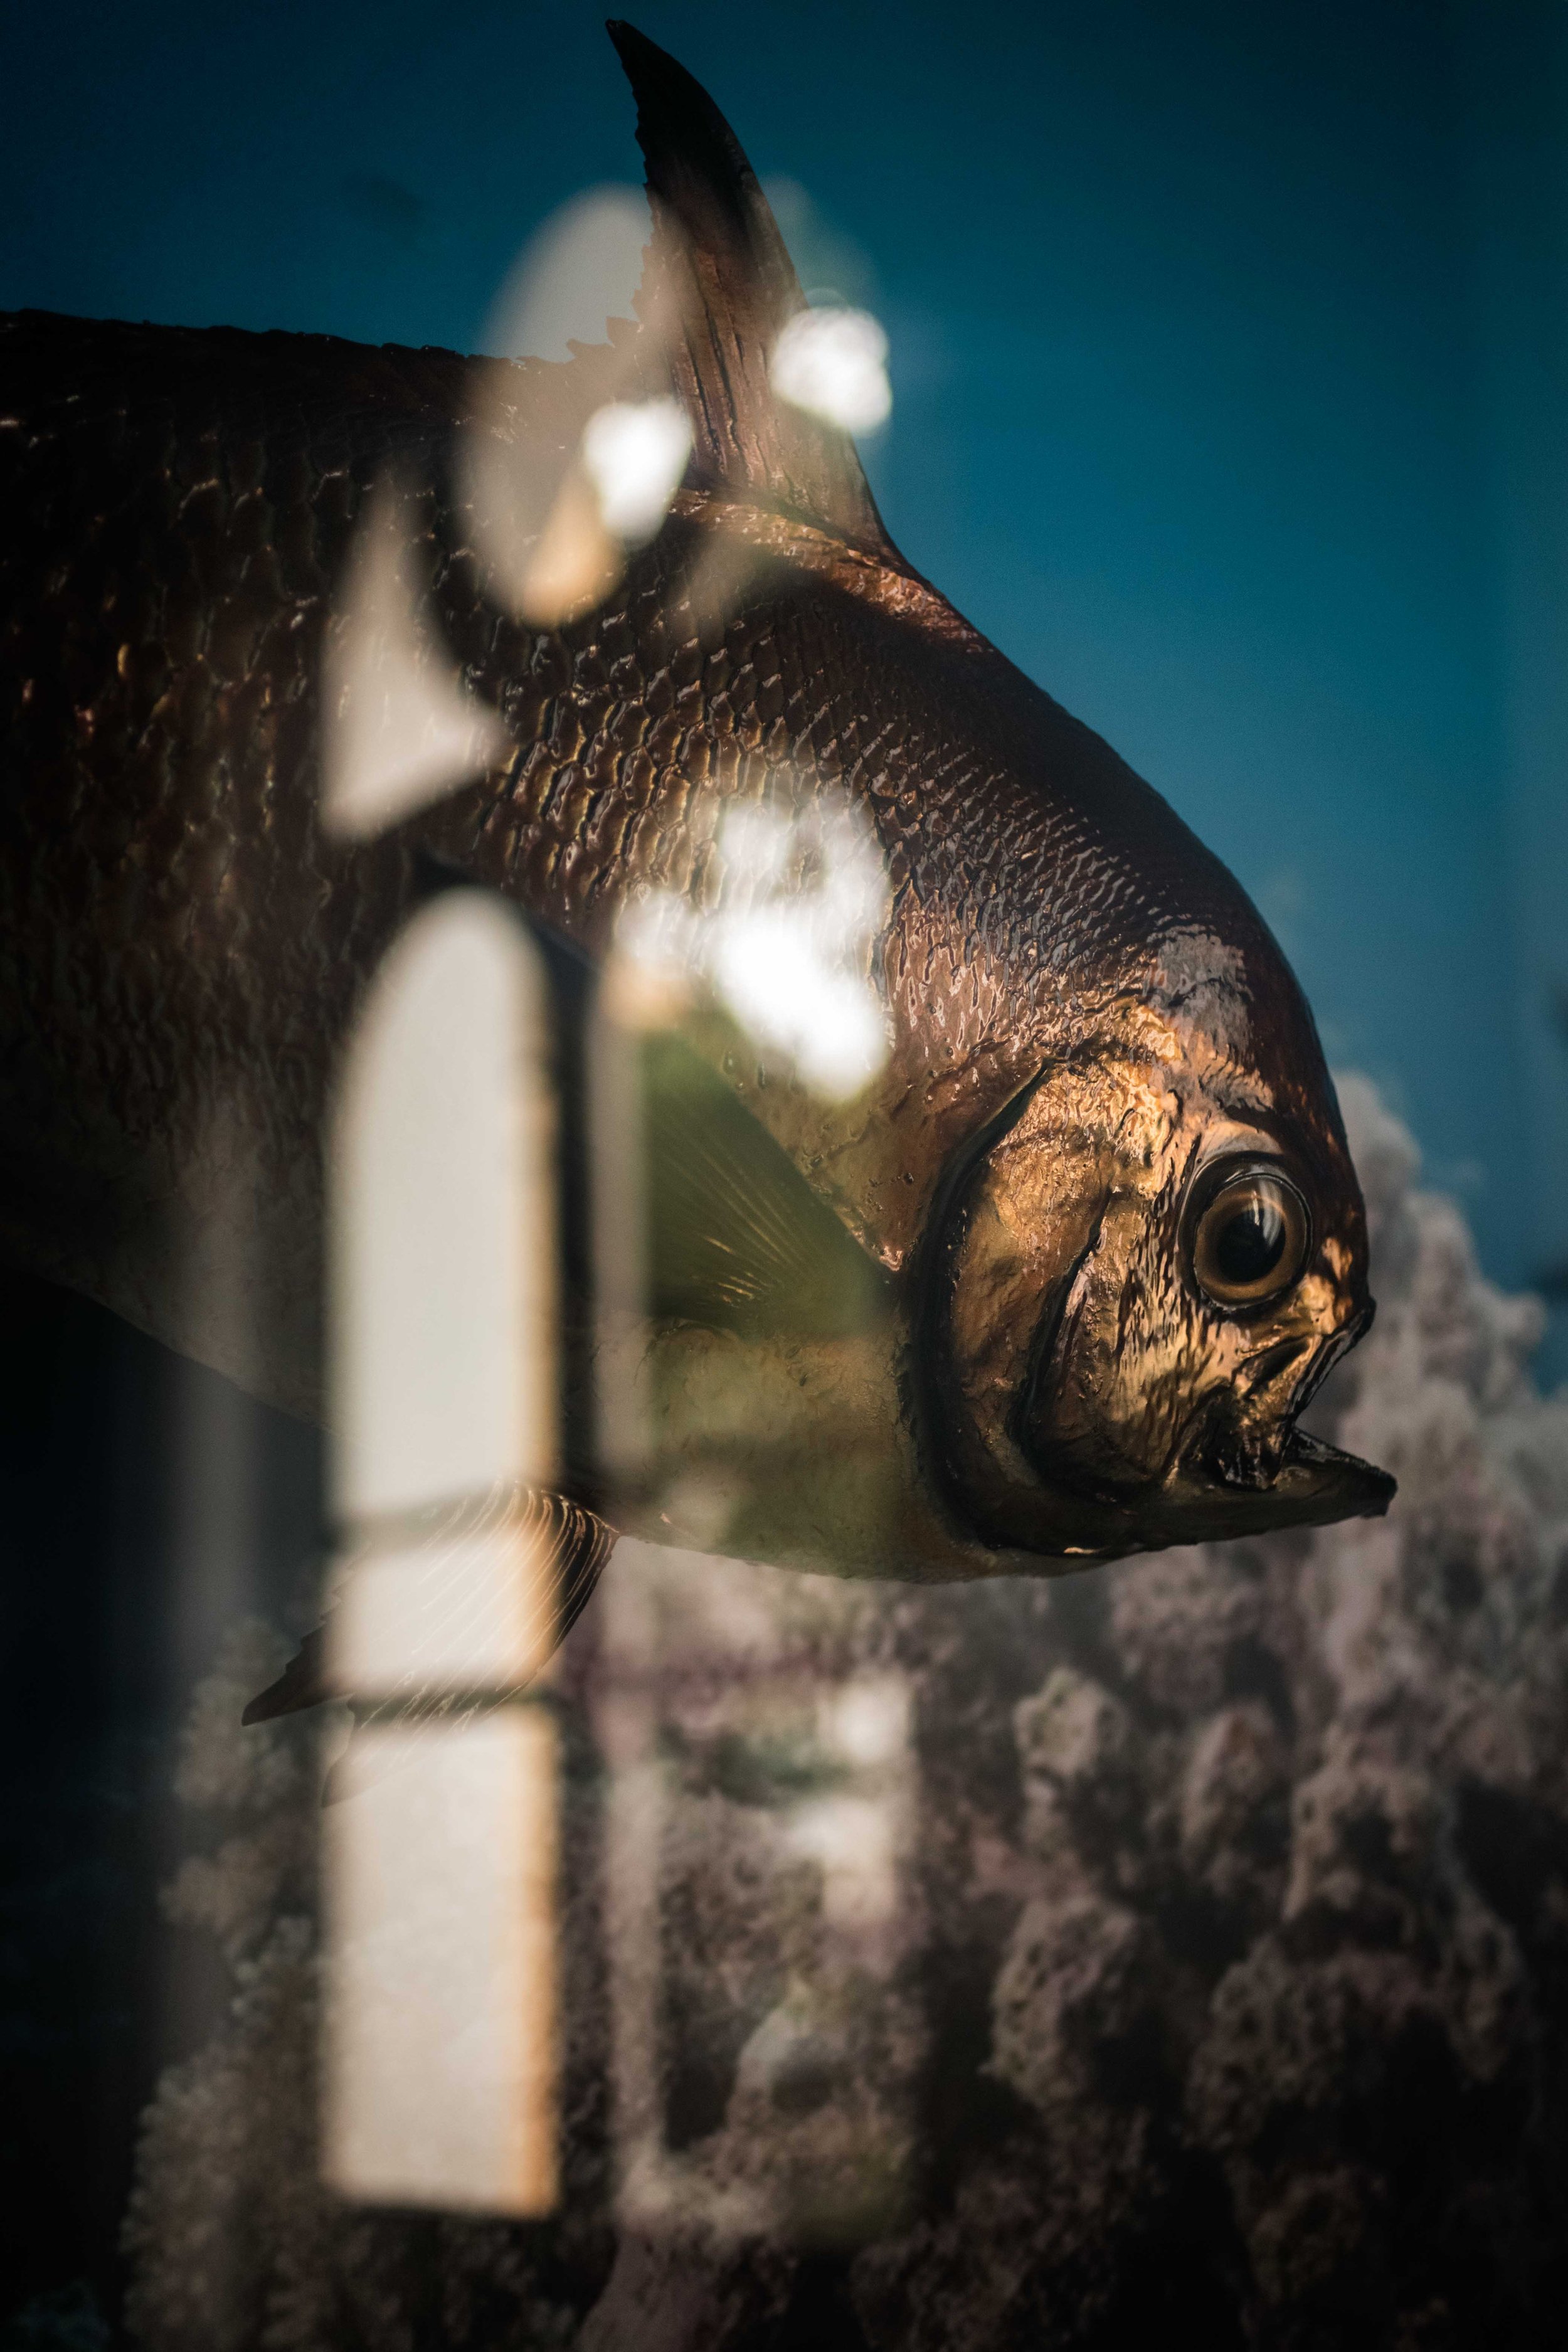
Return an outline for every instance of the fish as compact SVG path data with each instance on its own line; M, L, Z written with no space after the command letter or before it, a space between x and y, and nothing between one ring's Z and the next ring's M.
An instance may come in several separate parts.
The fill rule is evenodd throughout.
M1365 1211L1311 1013L1279 946L1239 885L1155 790L970 625L892 544L847 430L779 393L773 358L807 303L768 204L729 122L680 64L620 22L609 27L635 96L653 229L634 312L563 359L500 362L303 335L96 322L26 311L0 319L0 677L7 780L0 866L0 1244L15 1263L72 1287L291 1412L322 1412L322 1202L336 1075L387 947L433 892L481 887L521 910L575 998L608 983L638 908L712 914L736 811L859 829L886 894L861 961L880 1035L865 1083L826 1089L715 1005L640 1035L649 1263L645 1380L665 1469L721 1470L729 1548L847 1573L925 1580L1062 1572L1135 1552L1384 1512L1394 1482L1302 1425L1310 1398L1372 1320ZM423 645L458 694L476 774L358 833L331 822L329 768L356 566L384 528ZM677 404L686 464L654 535L541 604L588 420L637 404ZM563 1530L552 1570L579 1608L617 1524L680 1540L674 1477L616 1498L584 1440L542 1517ZM526 454L543 452L552 507L520 491L510 578L491 508ZM721 1392L740 1418L721 1444L710 1407Z

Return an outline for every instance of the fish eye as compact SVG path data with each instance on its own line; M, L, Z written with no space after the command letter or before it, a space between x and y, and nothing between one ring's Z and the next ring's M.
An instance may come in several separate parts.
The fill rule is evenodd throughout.
M1310 1244L1310 1223L1306 1202L1295 1184L1277 1170L1250 1164L1236 1169L1206 1191L1192 1229L1191 1257L1193 1276L1203 1293L1216 1305L1231 1308L1253 1306L1279 1296L1298 1279L1305 1265Z

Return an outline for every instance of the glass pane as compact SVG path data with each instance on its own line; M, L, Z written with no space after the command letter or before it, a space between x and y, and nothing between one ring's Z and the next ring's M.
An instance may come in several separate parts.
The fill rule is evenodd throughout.
M299 13L13 11L0 228L0 2352L1116 2352L1173 2328L1261 2352L1555 2344L1568 2241L1568 959L1564 959L1568 17L1538 0L1419 10L1106 0L1095 10L690 12L681 58L562 10Z

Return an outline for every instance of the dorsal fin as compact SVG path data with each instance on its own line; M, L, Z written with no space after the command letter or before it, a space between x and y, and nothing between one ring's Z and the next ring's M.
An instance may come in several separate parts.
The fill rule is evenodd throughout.
M896 558L848 434L774 398L768 372L773 346L786 322L807 305L774 218L738 140L705 90L682 67L628 24L612 19L607 28L633 88L655 231L639 311L664 325L675 385L689 411L695 440L689 477L694 485L787 513L875 554Z

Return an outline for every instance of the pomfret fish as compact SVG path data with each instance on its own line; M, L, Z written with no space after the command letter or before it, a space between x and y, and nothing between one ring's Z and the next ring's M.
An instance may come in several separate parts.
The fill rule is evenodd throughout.
M4 1235L11 1254L296 1412L319 1410L322 1144L335 1066L371 974L435 872L494 887L593 962L609 955L626 911L655 889L694 909L710 902L724 813L742 805L848 807L877 845L889 897L867 968L888 1024L883 1067L846 1102L726 1051L676 1084L655 1202L657 1330L688 1374L702 1345L731 1345L820 1405L818 1434L849 1406L900 1469L890 1533L814 1536L824 1564L900 1576L1051 1570L1142 1549L1384 1510L1394 1482L1300 1430L1302 1407L1371 1318L1363 1207L1310 1013L1277 945L1242 889L1153 790L965 623L889 541L847 434L774 394L769 358L805 297L734 134L695 81L629 27L611 27L636 92L654 226L637 317L565 362L487 362L309 336L113 325L22 313L0 322L5 839L0 846ZM395 501L410 595L490 734L485 774L363 842L333 835L320 814L326 690L349 576L377 498ZM541 626L484 555L484 464L527 446L565 466L591 414L673 394L690 425L691 455L664 527L581 616ZM831 1299L864 1298L874 1367L830 1376L832 1311L788 1308L789 1268L816 1264ZM583 1511L562 1509L579 1555L603 1551ZM683 1116L710 1141L682 1154Z

